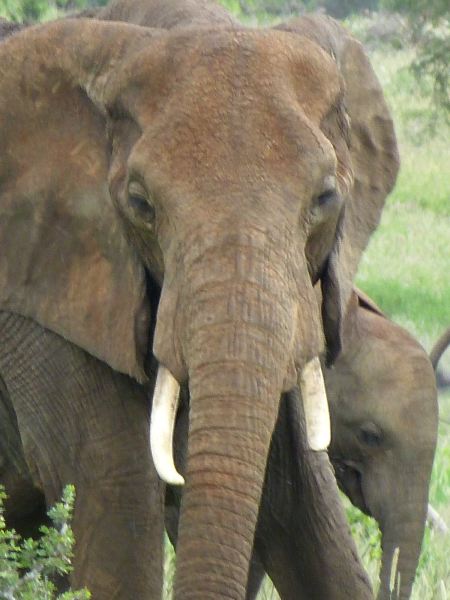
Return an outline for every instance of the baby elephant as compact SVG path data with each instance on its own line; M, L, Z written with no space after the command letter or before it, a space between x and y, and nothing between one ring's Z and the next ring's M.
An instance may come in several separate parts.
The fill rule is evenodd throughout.
M359 291L354 293L346 316L343 352L332 369L324 370L332 424L332 440L329 453L340 487L357 507L377 520L381 530L383 552L378 600L409 598L419 557L426 517L429 483L437 435L438 411L435 377L431 363L423 348L402 328L387 319L371 300ZM254 558L249 580L247 599L255 598L264 568L269 573L283 600L298 600L306 597L299 586L298 571L302 569L301 538L304 534L299 517L301 498L295 483L295 466L291 454L296 448L285 449L290 442L287 424L282 422L282 414L272 444L270 465L266 477L265 498L256 537ZM390 594L389 583L394 552L399 554L394 594Z
M427 509L428 489L437 437L438 411L435 377L430 360L420 345L404 330L390 321L366 298L361 294L354 298L347 321L346 339L348 350L344 352L334 370L328 371L326 379L334 432L330 452L339 484L355 505L378 521L382 534L383 553L380 598L387 598L392 559L395 549L399 548L398 569L400 576L400 599L409 597L420 552Z

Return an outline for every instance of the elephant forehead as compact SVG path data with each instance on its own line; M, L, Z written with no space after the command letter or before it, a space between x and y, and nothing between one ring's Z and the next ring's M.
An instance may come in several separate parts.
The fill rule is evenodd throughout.
M180 33L176 32L154 39L146 50L140 52L128 72L128 77L142 84L142 92L150 84L151 95L155 95L156 87L164 93L184 91L209 100L230 101L230 94L254 100L250 94L276 96L290 88L308 115L317 120L323 117L339 90L340 80L337 65L315 42L301 36L281 31L267 30L223 29L213 30L194 30Z
M265 174L271 167L298 168L300 156L312 164L330 150L320 131L320 123L339 99L340 82L335 63L314 42L284 32L243 30L217 30L170 36L155 41L128 71L135 82L133 86L124 85L121 99L148 137L153 155L160 161L164 157L174 163L178 172L184 163L187 169L211 168L211 164L229 166L235 173L258 164Z

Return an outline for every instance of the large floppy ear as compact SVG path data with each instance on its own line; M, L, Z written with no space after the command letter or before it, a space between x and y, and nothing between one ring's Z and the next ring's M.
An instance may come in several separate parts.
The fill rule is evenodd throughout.
M342 75L344 86L343 102L349 121L348 148L350 152L350 163L353 179L345 198L345 207L334 247L322 276L323 298L322 313L330 363L340 347L339 338L346 307L352 292L352 284L361 256L367 245L371 234L377 228L386 197L394 186L399 166L399 158L393 123L379 82L361 44L356 40L334 19L321 15L303 16L278 27L299 34L317 43L336 61ZM336 146L336 140L330 139L335 147L339 162L339 150ZM327 136L326 126L323 131Z
M115 368L141 380L145 379L143 364L149 318L149 311L145 294L145 274L134 250L127 240L108 191L109 145L107 133L108 118L105 105L115 74L122 72L129 56L135 54L154 34L149 30L130 25L82 20L66 20L31 28L0 43L0 310L8 310L31 318L86 350Z

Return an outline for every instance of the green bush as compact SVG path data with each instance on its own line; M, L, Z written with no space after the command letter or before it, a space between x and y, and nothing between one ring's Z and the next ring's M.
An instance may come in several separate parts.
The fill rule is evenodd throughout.
M435 112L439 110L448 121L450 112L449 87L449 76L448 57L450 53L450 14L448 8L448 0L382 0L383 6L390 10L395 10L403 14L407 17L412 34L412 37L416 44L416 55L411 64L411 68L418 84L422 88L431 87L431 96L436 110L432 117L436 120L439 115Z
M68 486L64 490L62 500L49 510L48 515L53 523L53 527L41 526L40 531L41 535L38 540L30 539L23 539L13 530L7 529L4 517L4 509L3 504L6 497L4 490L0 488L0 598L7 600L52 600L56 598L60 600L86 600L90 599L90 593L85 589L78 591L71 591L58 595L52 577L66 575L72 570L71 562L74 539L70 523L72 516L75 497L75 491L73 486Z

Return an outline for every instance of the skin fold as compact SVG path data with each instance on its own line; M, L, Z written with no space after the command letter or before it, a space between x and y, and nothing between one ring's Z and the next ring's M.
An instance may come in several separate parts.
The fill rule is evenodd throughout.
M49 23L10 37L0 45L0 245L0 306L5 313L24 317L138 382L155 381L145 364L150 347L156 358L190 394L186 476L181 512L174 598L244 598L270 443L280 409L288 411L293 443L303 457L298 469L303 505L304 550L311 567L302 573L302 588L330 599L371 597L370 586L353 547L326 452L309 451L303 428L303 410L294 389L305 364L325 351L330 365L341 348L343 313L351 293L353 275L397 174L398 156L392 123L379 84L361 47L332 20L321 17L293 22L284 31L244 29L211 3L148 3L148 11L138 1L122 14L124 3L116 2L104 15L132 20L137 24L78 19ZM0 371L17 414L21 437L27 396L14 389L8 362ZM313 285L320 280L323 303L317 306ZM148 457L138 444L134 463Z

